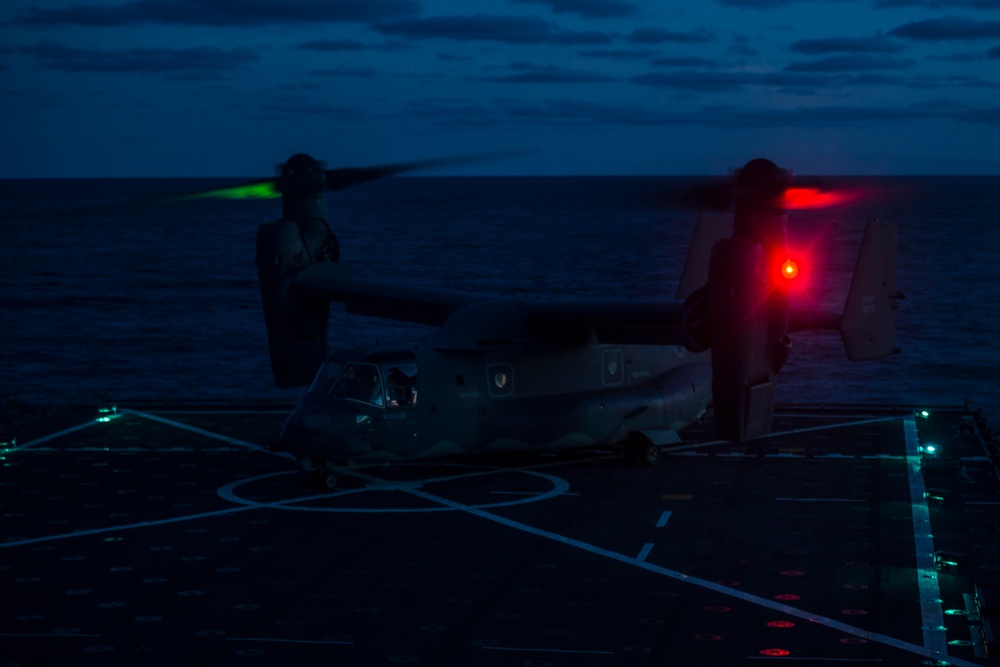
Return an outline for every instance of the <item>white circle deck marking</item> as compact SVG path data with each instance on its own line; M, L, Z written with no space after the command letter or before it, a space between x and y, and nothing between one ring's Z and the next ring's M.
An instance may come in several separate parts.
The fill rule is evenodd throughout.
M237 495L236 491L239 487L259 481L280 476L299 473L295 470L272 473L235 481L219 488L217 492L220 498L238 504L256 508L267 508L297 511L345 513L413 513L458 511L459 507L444 505L418 508L408 507L316 507L302 506L301 503L373 492L401 491L412 497L414 491L430 484L459 480L468 477L478 477L506 473L528 475L548 482L553 486L547 491L535 493L527 492L516 499L499 502L460 506L476 509L487 509L513 506L537 502L560 496L569 489L569 483L562 478L533 470L505 468L493 468L460 464L447 464L451 467L470 469L467 474L418 480L394 481L364 476L369 484L362 488L269 502L251 500Z

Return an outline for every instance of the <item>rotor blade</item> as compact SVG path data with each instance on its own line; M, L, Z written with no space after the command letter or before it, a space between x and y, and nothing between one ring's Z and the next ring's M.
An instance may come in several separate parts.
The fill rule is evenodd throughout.
M804 176L795 178L775 204L778 208L788 211L824 208L847 205L872 198L874 194L868 185L856 178ZM735 183L733 179L719 178L709 178L699 182L678 186L664 187L654 194L654 202L662 205L714 212L725 210L734 202Z
M280 197L281 193L277 188L278 179L273 178L264 180L257 180L226 188L184 195L177 197L181 201L204 199L270 199Z
M334 191L341 190L374 180L389 177L408 172L425 170L456 165L463 165L509 158L528 154L534 151L520 150L512 150L486 153L472 154L425 160L357 168L350 167L324 170L327 190Z

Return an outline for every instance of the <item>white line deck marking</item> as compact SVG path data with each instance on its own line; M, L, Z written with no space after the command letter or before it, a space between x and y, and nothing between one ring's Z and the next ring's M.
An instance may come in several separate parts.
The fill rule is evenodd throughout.
M934 544L930 524L929 509L926 501L924 481L920 469L919 436L917 431L915 418L911 416L904 419L904 432L906 444L907 462L911 501L913 528L917 567L916 571L919 590L924 642L924 646L935 657L943 658L947 656L947 646L942 608L940 602L940 591L934 559Z
M669 520L672 514L672 511L663 511L659 519L656 524L656 527L661 528L665 526Z
M648 556L652 549L654 545L653 543L645 543L637 557L637 561L644 562Z
M836 423L777 432L764 436L760 440L768 439L783 436L856 426L900 420L900 416L872 418L849 422ZM734 445L730 440L716 440L707 442L663 448L663 453L672 455L693 450L722 445ZM756 455L739 452L723 453L719 456L738 457L751 457Z
M193 426L169 419L148 413L140 412L128 409L122 409L119 413L131 414L139 417L158 422L204 436L256 451L258 451L289 459L294 460L294 456L284 452L273 452L262 446L215 433Z
M257 509L257 506L250 506L244 505L238 507L159 520L148 521L73 532L6 542L0 542L0 548L13 547L75 537L80 537L122 531L139 528L163 525L235 513L248 510Z
M31 447L34 445L43 443L80 430L106 423L121 416L121 412L116 414L110 414L100 419L96 418L92 420L58 432L44 436L23 444L8 448L8 452L20 450Z

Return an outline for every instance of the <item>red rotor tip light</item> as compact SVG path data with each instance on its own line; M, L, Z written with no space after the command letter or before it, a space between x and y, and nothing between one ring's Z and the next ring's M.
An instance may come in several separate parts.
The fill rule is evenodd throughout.
M793 188L786 189L783 200L785 210L795 210L823 208L847 203L856 198L853 193L846 191L822 191L816 188Z

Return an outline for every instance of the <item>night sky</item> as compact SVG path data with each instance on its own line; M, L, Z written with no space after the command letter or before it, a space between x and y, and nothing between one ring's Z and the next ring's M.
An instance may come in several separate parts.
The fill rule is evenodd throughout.
M291 153L308 152L334 166L358 166L509 149L528 149L532 153L487 164L449 168L446 174L721 174L763 155L802 174L1000 174L1000 0L446 0L5 0L0 15L0 177L265 176Z

